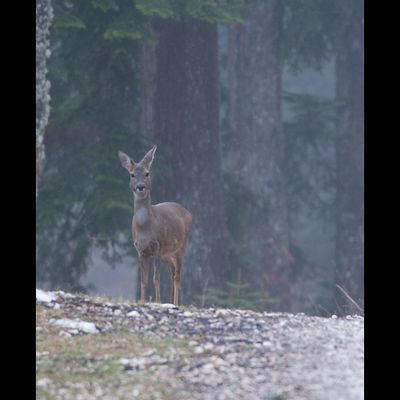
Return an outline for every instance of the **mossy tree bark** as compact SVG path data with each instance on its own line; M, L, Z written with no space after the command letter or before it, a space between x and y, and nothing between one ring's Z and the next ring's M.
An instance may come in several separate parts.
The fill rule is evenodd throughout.
M49 29L53 15L51 0L36 0L36 197L38 190L38 183L44 158L44 146L43 139L46 126L47 126L50 110L49 101L50 103L50 84L46 77L47 72L46 61L50 54Z

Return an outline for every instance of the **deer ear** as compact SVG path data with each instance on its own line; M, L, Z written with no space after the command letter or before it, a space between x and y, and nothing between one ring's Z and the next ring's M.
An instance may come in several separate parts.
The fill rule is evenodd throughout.
M143 158L140 163L146 167L149 170L154 159L154 155L157 148L157 147L155 144L152 149L148 151L148 152Z
M119 151L118 154L119 157L122 165L125 169L126 168L130 173L135 166L135 164L134 162L128 155L121 151Z

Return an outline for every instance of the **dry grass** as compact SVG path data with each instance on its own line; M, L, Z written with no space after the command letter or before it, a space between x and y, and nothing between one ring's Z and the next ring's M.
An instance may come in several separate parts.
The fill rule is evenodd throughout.
M132 388L137 387L140 394L140 399L149 399L154 397L146 397L146 387L152 386L151 394L159 393L163 399L174 399L173 395L169 391L168 379L155 378L149 369L127 373L120 362L121 358L139 358L150 353L163 357L177 356L185 358L192 356L192 350L184 340L172 337L160 338L155 335L121 330L117 332L89 335L62 336L58 335L62 329L49 323L49 319L67 317L62 309L49 308L38 305L36 309L36 323L37 327L36 342L36 382L47 380L52 384L37 387L37 399L53 399L57 398L74 399L81 395L82 399L99 398L109 398L128 399L132 398ZM99 389L103 395L98 395Z

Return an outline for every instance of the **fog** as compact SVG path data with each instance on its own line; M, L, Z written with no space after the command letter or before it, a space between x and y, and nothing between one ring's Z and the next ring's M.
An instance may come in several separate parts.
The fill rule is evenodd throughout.
M152 204L169 201L181 204L193 215L193 224L181 270L180 303L328 315L334 312L344 314L353 311L349 298L363 308L364 247L363 230L364 95L363 2L271 1L228 2L216 1L194 7L191 1L176 4L116 1L114 7L100 6L95 2L55 1L52 14L43 7L37 35L36 133L37 141L37 282L39 287L133 299L140 297L140 265L131 231L135 203L128 174L117 155L121 150L138 163L154 145L158 145L150 170ZM161 263L161 302L169 302L171 280L167 264ZM156 300L151 269L147 300Z

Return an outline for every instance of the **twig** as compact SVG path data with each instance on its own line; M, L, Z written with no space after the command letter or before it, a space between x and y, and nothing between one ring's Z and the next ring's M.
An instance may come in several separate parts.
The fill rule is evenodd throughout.
M352 304L353 304L363 315L364 311L350 296L340 285L336 284L335 286L341 291L348 301Z

